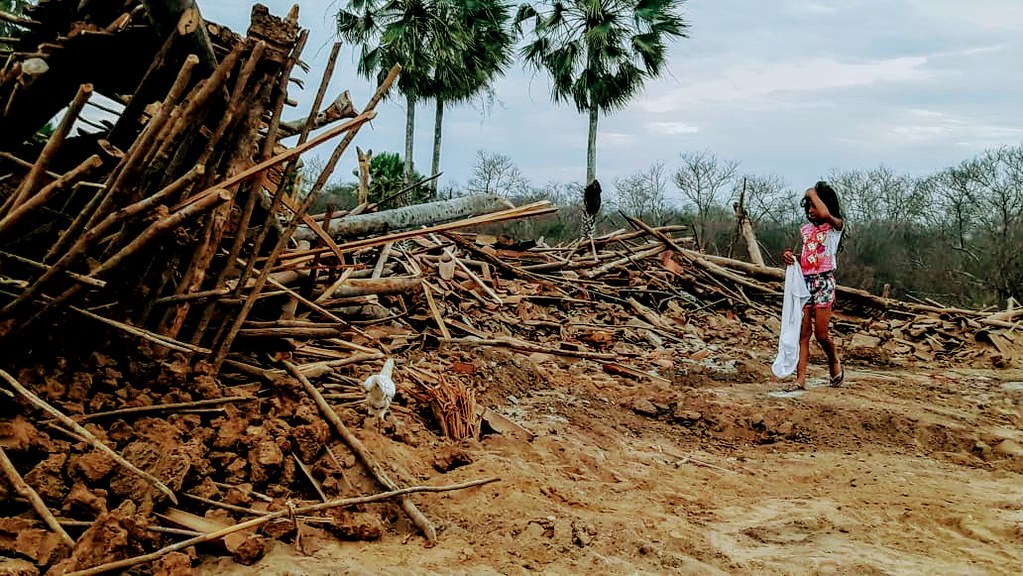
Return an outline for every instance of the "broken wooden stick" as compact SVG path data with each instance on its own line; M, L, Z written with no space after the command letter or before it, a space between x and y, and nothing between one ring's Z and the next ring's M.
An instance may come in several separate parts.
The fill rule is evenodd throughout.
M464 338L439 338L440 343L482 346L505 347L524 352L537 353L597 360L613 360L617 358L616 354L554 348L508 337L492 339Z
M27 176L23 180L17 191L12 195L0 210L0 214L18 207L18 205L32 194L53 157L57 152L93 91L93 84L82 84L60 123L48 139L47 142Z
M182 402L131 407L113 410L82 415L75 417L77 421L82 422L95 419L116 416L132 415L179 410L207 406L212 406L237 402L254 401L258 398L241 396L233 396L229 397L216 398L187 402Z
M19 495L27 499L35 511L55 533L59 535L62 541L70 548L74 548L75 542L60 525L35 490L25 482L12 463L4 450L0 446L0 465L9 481Z
M42 188L39 192L25 197L24 201L12 206L11 210L0 221L0 234L13 228L15 224L30 212L42 206L56 193L88 172L102 165L102 161L99 155L94 154L80 164L51 183Z
M393 490L368 496L341 499L300 507L282 509L261 517L170 545L148 554L108 563L82 570L68 573L64 576L92 576L115 570L119 570L152 561L172 552L185 549L195 545L219 539L230 534L260 526L272 520L294 514L307 514L329 509L369 503L395 498L401 498L413 493L422 492L440 492L466 489L498 481L498 477L484 479L444 486L418 486Z
M41 399L26 388L4 370L0 369L0 377L7 381L10 386L34 405L62 423L84 439L87 443L104 453L120 465L144 479L169 498L174 504L178 503L175 495L167 486L154 476L138 468L115 451L99 440L96 436L72 419Z
M360 441L345 425L320 393L309 381L297 366L289 362L283 362L286 368L303 386L308 394L313 398L323 415L332 425L366 469L370 472L380 485L392 491L399 489L396 483L389 478L373 456ZM402 508L416 527L423 533L429 543L434 543L436 539L436 529L432 523L415 505L409 498L403 496L400 501Z

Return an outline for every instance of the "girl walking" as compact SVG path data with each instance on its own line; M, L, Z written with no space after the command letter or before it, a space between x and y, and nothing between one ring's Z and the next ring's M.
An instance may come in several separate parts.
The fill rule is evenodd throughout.
M796 256L790 248L784 251L782 257L786 265L793 264L798 259L810 296L803 310L799 346L799 355L796 370L796 384L805 390L811 335L815 337L825 353L829 364L830 386L835 387L841 386L844 381L844 371L829 331L829 325L835 300L836 284L834 272L837 267L836 255L844 226L838 195L825 181L819 181L805 192L801 205L809 222L800 227L802 242L800 253Z

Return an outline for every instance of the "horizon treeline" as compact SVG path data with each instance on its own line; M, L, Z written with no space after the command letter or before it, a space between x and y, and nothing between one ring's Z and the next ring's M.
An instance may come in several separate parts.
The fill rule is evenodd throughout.
M1019 301L1023 292L1023 145L992 148L954 165L922 176L912 176L883 165L874 168L835 170L819 176L838 191L847 228L839 257L839 283L879 294L887 283L892 297L922 300L949 306L1005 307L1009 297ZM674 165L661 162L610 182L602 182L604 206L598 220L598 234L627 227L619 212L634 216L652 225L684 224L696 248L710 254L748 260L738 229L733 205L740 199L751 220L768 266L780 266L780 253L785 247L798 248L798 226L806 220L798 204L805 187L793 187L776 175L744 172L738 161L722 159L710 151L680 153ZM446 185L436 195L442 198L479 193L497 194L517 203L546 199L559 206L558 214L506 225L495 231L523 239L540 239L552 245L577 239L582 218L582 182L532 183L508 155L480 150L468 183ZM370 199L389 197L400 183L399 160L383 152L373 179L388 185L373 187ZM356 183L350 182L334 186L319 202L321 209L329 203L343 208L353 205ZM421 202L436 198L426 188L412 191L407 202Z

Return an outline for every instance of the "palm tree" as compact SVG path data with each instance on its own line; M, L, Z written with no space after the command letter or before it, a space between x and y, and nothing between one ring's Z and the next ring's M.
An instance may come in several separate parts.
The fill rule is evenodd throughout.
M346 10L340 10L337 17L338 31L343 39L358 46L360 50L357 72L368 78L376 77L378 82L382 81L388 70L396 63L403 67L398 80L398 91L406 97L405 180L411 183L413 171L413 148L416 102L427 90L433 67L432 56L429 51L430 40L440 24L436 17L434 0L349 0Z
M532 20L528 43L521 49L524 59L538 70L546 70L553 80L552 99L556 102L573 101L578 111L589 114L586 183L592 182L596 175L596 134L599 115L623 109L642 88L645 80L659 76L663 69L667 54L667 41L686 37L688 25L679 13L684 0L541 0L537 5L521 4L515 19L516 28L522 33L523 24Z
M0 11L20 16L24 14L24 9L33 3L27 0L0 0ZM13 24L0 20L0 37L16 37L21 35L23 29Z
M436 44L432 49L435 59L435 68L429 94L435 98L436 106L431 174L437 174L440 168L440 159L444 108L446 104L469 101L490 89L494 79L505 72L512 59L514 38L509 25L511 17L511 5L503 0L445 0L439 7L439 15L446 24L445 34L434 37ZM431 189L436 193L437 179L431 182ZM452 41L453 36L459 37Z

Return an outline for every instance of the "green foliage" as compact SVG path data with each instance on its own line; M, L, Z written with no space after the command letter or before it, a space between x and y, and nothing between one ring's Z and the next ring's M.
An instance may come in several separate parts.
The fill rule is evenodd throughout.
M406 191L403 174L403 161L398 153L388 152L375 153L370 162L369 169L370 181L367 198L370 203L378 203L378 210L384 210L402 206L421 203L431 199L431 192L426 185L415 186ZM316 200L310 209L310 213L322 213L331 205L338 210L350 210L358 205L358 169L354 169L352 174L356 177L356 182L347 182L327 187ZM416 182L422 181L423 176L417 173L413 175ZM314 166L311 172L319 172Z
M573 102L579 112L594 110L605 113L622 109L640 90L646 79L659 76L666 61L669 40L686 37L688 25L680 15L682 0L545 0L532 5L524 4L519 7L515 20L516 27L521 31L530 23L529 40L520 53L530 65L548 72L553 80L552 96L555 102Z
M425 202L431 199L431 192L428 186L424 185L413 186L410 190L402 192L407 187L404 182L403 161L397 153L385 152L373 155L369 167L370 183L367 195L369 202L379 203L379 209L385 209ZM413 182L421 182L424 177L417 172L413 172Z
M23 15L25 8L36 3L28 0L0 0L0 11L2 11L17 15ZM0 37L18 37L24 32L22 28L14 24L4 21L0 21Z
M434 65L432 81L428 86L427 95L448 102L460 102L474 98L498 76L504 73L512 62L514 38L510 30L511 6L501 0L447 0L437 2L437 17L444 23L442 31L431 38L431 49Z
M579 112L589 114L586 181L594 180L596 173L596 135L599 115L623 109L641 90L646 80L661 75L666 61L669 41L685 37L688 25L680 15L683 0L541 0L533 4L521 4L514 20L516 29L528 39L520 52L527 64L538 70L545 70L552 79L552 99L556 102L572 102Z

